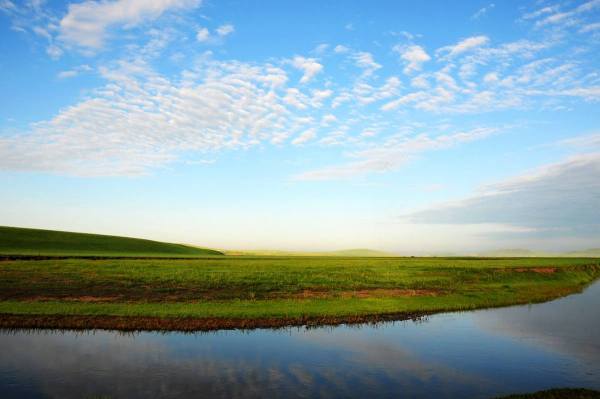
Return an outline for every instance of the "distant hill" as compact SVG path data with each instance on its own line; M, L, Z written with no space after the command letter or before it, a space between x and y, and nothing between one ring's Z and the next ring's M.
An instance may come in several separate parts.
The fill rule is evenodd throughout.
M584 250L576 251L565 253L565 256L580 257L596 257L600 258L600 248L591 248L593 249L588 249Z
M23 228L0 226L0 254L23 255L57 255L80 256L135 256L162 257L188 257L208 255L224 255L220 252L215 250L200 248L179 244L161 242L143 239L104 235Z
M507 249L501 249L488 251L481 253L477 254L478 256L491 257L527 257L544 256L546 253L539 252L535 252L527 249L515 248L511 248Z
M502 249L484 252L477 254L477 256L492 257L600 257L600 248L596 248L592 249L589 249L577 251L565 252L551 252L533 251L526 249Z
M369 249L346 249L348 250L326 251L321 252L317 251L313 252L295 251L271 250L230 250L224 251L226 255L249 256L336 256L359 257L389 257L398 256L397 254L381 251Z

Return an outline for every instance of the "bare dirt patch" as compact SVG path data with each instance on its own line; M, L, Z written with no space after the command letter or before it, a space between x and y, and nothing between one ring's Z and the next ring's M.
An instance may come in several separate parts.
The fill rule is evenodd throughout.
M59 296L55 297L49 296L30 296L25 299L26 301L33 302L39 302L56 301L58 300L68 302L84 302L88 303L101 302L116 302L122 298L118 296L71 296L65 297Z
M519 272L531 272L543 274L551 274L556 272L557 268L553 267L546 267L544 268L518 268L514 269L514 271Z
M370 289L346 291L327 291L305 290L301 292L289 295L286 297L297 299L318 299L341 298L371 298L394 297L434 296L438 296L442 293L437 290L415 289L387 289L379 288L377 289ZM277 292L276 297L286 296L278 293Z

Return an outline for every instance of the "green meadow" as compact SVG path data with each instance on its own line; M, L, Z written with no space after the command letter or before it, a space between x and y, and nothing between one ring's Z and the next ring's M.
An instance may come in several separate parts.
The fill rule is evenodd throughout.
M10 240L2 242L3 253L12 253L0 262L0 314L28 316L100 316L254 320L261 319L351 318L384 315L411 315L539 302L578 292L600 276L600 260L592 258L445 258L306 256L216 256L217 252L178 245L115 237L61 233L53 234L38 230L28 233L18 228ZM39 253L69 255L43 258L19 257L15 254L35 254L35 241L40 243ZM3 227L4 238L11 232ZM177 251L182 251L183 257L178 259Z

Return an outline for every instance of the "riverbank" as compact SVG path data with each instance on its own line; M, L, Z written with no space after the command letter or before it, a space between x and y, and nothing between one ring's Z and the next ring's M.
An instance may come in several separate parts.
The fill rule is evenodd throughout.
M378 258L215 257L199 259L81 259L7 260L0 262L0 328L65 328L70 329L101 328L123 330L178 330L183 331L360 323L413 318L439 312L475 309L545 301L578 292L600 275L600 261L594 259L536 258Z
M558 388L560 389L555 389L540 391L534 393L524 394L518 394L506 396L497 399L600 399L600 393L599 391L580 388Z

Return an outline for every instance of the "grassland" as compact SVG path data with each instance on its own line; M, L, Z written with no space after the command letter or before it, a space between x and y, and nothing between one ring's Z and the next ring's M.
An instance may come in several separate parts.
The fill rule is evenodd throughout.
M167 243L143 239L93 234L78 233L58 231L0 226L0 255L60 256L67 256L142 257L190 257L212 255L223 255L218 251L179 244Z
M403 318L450 310L464 310L543 301L579 291L600 275L600 260L587 258L368 258L346 257L234 257L223 256L194 259L81 259L7 260L0 262L0 327L64 327L73 328L96 327L128 329L173 329L184 330L354 322Z

